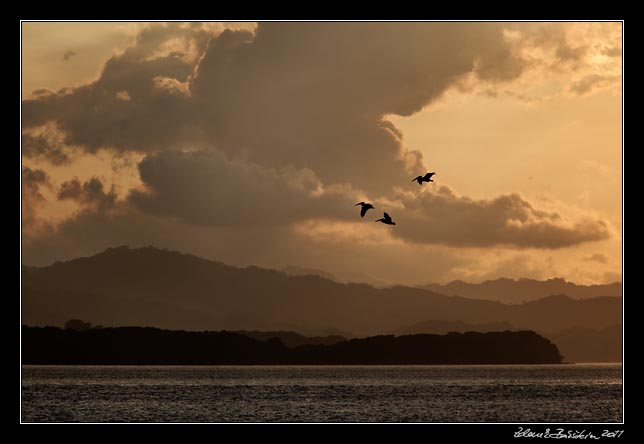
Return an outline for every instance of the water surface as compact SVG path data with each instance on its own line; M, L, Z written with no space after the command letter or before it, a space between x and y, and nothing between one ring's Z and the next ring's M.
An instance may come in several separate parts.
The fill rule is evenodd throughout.
M486 366L22 366L22 421L27 422L522 422L622 422L622 364L577 364L572 365Z

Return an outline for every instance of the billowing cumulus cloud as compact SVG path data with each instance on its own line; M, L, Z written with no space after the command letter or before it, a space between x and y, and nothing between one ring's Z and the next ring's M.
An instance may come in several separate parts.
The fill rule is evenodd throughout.
M405 208L398 217L400 223L396 226L395 235L414 242L443 244L458 246L475 246L482 247L500 245L541 248L562 248L585 242L603 240L610 237L610 229L604 221L585 218L568 221L557 213L538 210L518 194L503 195L490 200L475 200L457 195L448 186L440 186L436 190L417 194L404 193L400 196Z
M411 115L435 99L462 76L471 72L488 81L508 80L520 74L523 65L505 41L500 24L471 23L467 24L425 23L421 24L369 23L355 24L319 23L263 23L253 32L227 30L216 37L203 30L169 25L148 27L138 38L136 45L107 61L99 80L89 85L57 93L41 94L23 104L24 124L27 129L55 120L66 135L66 142L94 151L101 147L146 152L193 144L213 146L227 153L246 152L254 162L266 165L284 164L313 169L324 183L358 182L365 189L381 193L408 176L423 171L420 153L405 151L388 122L382 120L385 114ZM159 52L176 39L193 42L189 45L199 57L186 57L183 51Z
M133 191L129 199L142 211L162 216L178 217L188 222L208 226L250 225L261 226L288 224L309 219L326 219L355 221L357 210L350 211L360 195L348 187L324 187L311 170L269 169L241 160L229 160L223 154L215 152L164 152L144 159L139 166L141 178L148 191ZM517 194L505 195L489 200L475 200L457 195L448 186L439 186L435 190L416 193L411 191L400 192L391 198L375 199L376 209L369 214L368 222L387 210L399 224L390 232L394 236L414 243L485 247L499 245L528 248L561 248L585 242L609 238L609 227L601 220L586 219L566 220L557 213L539 210Z
M522 65L503 38L501 26L494 24L422 24L364 23L351 25L332 23L268 23L258 25L256 33L226 31L210 43L190 85L192 96L198 99L204 128L220 149L232 153L243 147L253 161L264 164L285 163L312 168L324 183L350 181L371 192L382 193L390 191L392 186L423 170L421 153L404 149L391 124L382 120L386 114L411 115L438 98L463 75L474 73L491 81L512 78L520 73Z
M166 146L191 140L191 134L196 133L190 122L194 114L191 105L171 89L160 87L154 78L169 78L183 83L194 70L194 61L183 52L163 50L165 43L177 40L187 42L185 46L200 54L211 35L208 31L197 28L181 27L176 24L150 26L139 34L136 44L119 55L115 55L107 61L98 80L85 86L48 93L41 92L33 98L23 101L23 128L37 128L54 120L66 137L65 143L79 146L92 153L102 148L145 152L157 150Z
M104 149L118 155L131 152L145 156L137 167L144 189L133 189L123 203L98 179L65 181L59 189L58 197L80 203L81 211L39 243L32 243L28 251L50 255L69 241L77 252L80 240L98 248L116 243L140 244L145 239L160 241L170 227L185 235L193 226L221 240L240 227L257 234L257 240L276 248L303 227L356 220L359 199L375 202L378 215L389 210L398 224L394 229L357 217L356 224L370 222L368 230L382 229L400 248L508 246L522 248L560 248L609 237L609 228L603 221L581 217L571 219L538 209L516 193L485 200L468 199L443 186L422 192L410 179L427 171L421 152L406 147L402 132L385 117L391 114L409 116L440 99L443 94L466 77L493 89L517 78L535 62L499 23L260 23L254 32L235 30L215 32L202 27L173 24L148 26L139 35L133 46L107 60L98 79L84 86L56 91L39 91L23 102L24 156L57 164L69 162L69 147L92 154ZM559 35L548 42L559 64L579 62L588 51ZM52 126L62 135L60 140L39 135Z
M354 217L356 212L351 210L356 201L358 195L348 187L335 186L324 187L311 170L290 168L272 169L239 160L229 160L220 152L182 152L172 151L147 156L139 165L141 179L148 189L147 191L132 191L130 201L140 209L151 214L176 217L195 224L214 226L244 225L267 226L283 224L314 217L331 219Z

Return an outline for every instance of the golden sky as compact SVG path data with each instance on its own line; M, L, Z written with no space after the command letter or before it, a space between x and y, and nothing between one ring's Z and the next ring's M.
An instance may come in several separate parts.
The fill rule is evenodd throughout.
M22 24L23 166L23 261L40 265L95 253L114 245L157 245L233 264L280 268L290 265L366 275L381 281L415 284L461 279L475 282L499 277L544 279L558 277L584 284L621 281L622 209L622 23L42 23ZM354 204L362 199L377 206L361 220ZM395 228L372 223L387 210L397 222ZM434 183L418 185L410 178L435 170Z

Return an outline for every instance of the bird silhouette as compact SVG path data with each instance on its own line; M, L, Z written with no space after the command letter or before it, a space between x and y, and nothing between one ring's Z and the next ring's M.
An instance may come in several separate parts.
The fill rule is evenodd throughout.
M358 202L360 203L355 204L355 206L360 205L361 207L361 211L360 213L361 217L364 217L368 210L371 209L375 209L375 208L372 204L363 202Z
M388 213L384 212L384 217L375 221L376 222L381 222L388 225L396 225L396 224Z
M411 180L413 181L417 181L422 187L423 182L432 182L434 181L430 178L436 173L432 172L431 173L427 173L423 176L419 176L413 179Z

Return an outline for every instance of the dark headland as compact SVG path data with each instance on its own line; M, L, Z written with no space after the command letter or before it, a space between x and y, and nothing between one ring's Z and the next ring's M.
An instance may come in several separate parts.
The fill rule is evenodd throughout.
M448 333L444 335L422 334L399 336L387 335L348 340L329 345L315 344L287 348L279 337L261 341L241 334L223 331L194 332L137 327L97 328L85 331L65 330L55 327L36 327L22 326L22 363L28 365L323 365L418 365L441 364L445 365L468 364L557 364L563 362L557 346L533 331L524 331Z

